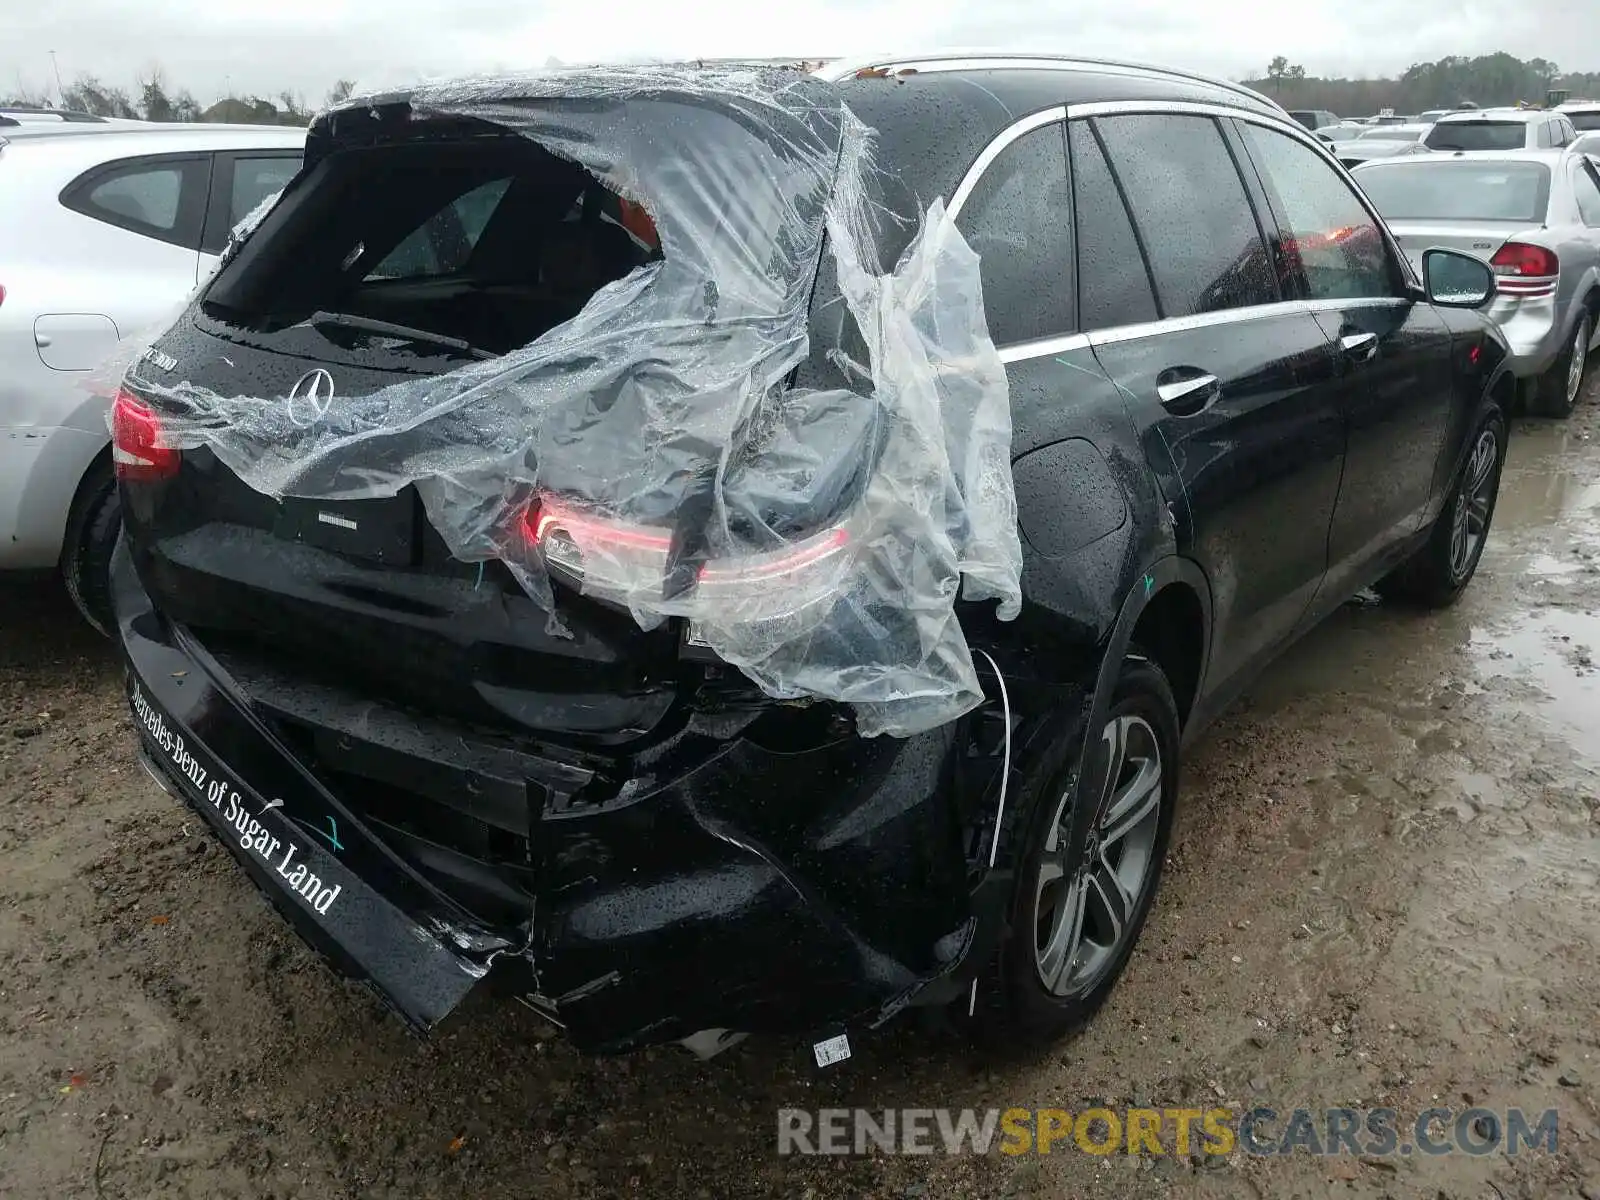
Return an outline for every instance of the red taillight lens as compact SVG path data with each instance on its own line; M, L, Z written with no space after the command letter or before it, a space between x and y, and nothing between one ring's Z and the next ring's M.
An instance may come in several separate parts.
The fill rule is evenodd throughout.
M159 417L153 409L127 390L119 388L112 407L113 457L115 473L119 479L136 482L166 479L178 474L180 461L180 451L162 446L162 431Z
M631 599L653 601L661 598L672 542L669 530L632 525L572 509L547 494L522 515L524 536L539 549L551 571L590 594L627 602ZM713 560L700 567L688 603L714 619L731 624L784 617L831 595L849 566L855 539L849 524L832 527L810 537L770 552Z
M1502 294L1521 297L1550 295L1554 293L1559 272L1559 258L1554 252L1543 247L1513 241L1505 243L1489 262L1497 277L1497 287Z
M3 305L6 295L6 290L3 285L0 285L0 305Z

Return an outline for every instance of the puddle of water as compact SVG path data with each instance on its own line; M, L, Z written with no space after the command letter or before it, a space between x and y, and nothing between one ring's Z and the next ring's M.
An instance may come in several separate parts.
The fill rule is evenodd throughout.
M1510 440L1494 521L1497 532L1554 525L1571 515L1591 513L1600 507L1600 482L1595 482L1596 443L1569 431L1564 424L1553 423L1539 426L1517 425Z
M1470 646L1479 674L1486 681L1501 677L1528 686L1539 695L1533 706L1540 715L1560 729L1575 735L1574 749L1592 756L1600 751L1600 617L1584 612L1551 607L1529 613L1513 626L1474 629Z

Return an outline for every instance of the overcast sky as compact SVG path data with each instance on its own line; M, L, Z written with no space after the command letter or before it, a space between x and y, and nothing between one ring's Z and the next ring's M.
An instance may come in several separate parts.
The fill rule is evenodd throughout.
M1397 73L1416 61L1505 50L1523 59L1542 56L1572 70L1600 70L1600 0L1342 0L1270 10L1264 0L938 0L689 0L677 5L627 0L259 0L55 0L51 4L0 0L0 91L54 89L53 50L64 83L85 72L130 89L137 75L159 63L173 88L189 88L203 104L230 92L273 96L286 88L318 103L336 78L353 78L366 91L429 77L542 67L550 57L575 63L621 58L836 55L956 47L993 47L1061 51L1179 65L1234 77L1260 73L1276 53L1305 66L1309 74L1380 75Z

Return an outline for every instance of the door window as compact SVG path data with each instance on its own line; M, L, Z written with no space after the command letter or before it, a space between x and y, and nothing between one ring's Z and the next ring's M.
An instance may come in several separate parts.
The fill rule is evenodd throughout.
M1153 321L1159 316L1153 284L1127 209L1098 141L1086 120L1070 123L1070 143L1077 236L1079 290L1078 295L1079 327L1088 331Z
M1231 152L1216 122L1208 116L1138 114L1093 120L1144 245L1164 318L1277 302L1280 298L1274 266Z
M983 299L992 338L999 346L1062 334L1072 329L1072 225L1062 126L1058 122L1030 131L1011 143L986 169L957 217L957 226L980 258Z
M1250 123L1240 122L1240 129L1265 185L1274 196L1281 213L1281 243L1286 272L1304 276L1311 299L1340 299L1392 296L1398 292L1395 266L1377 222L1351 188L1325 159L1290 136Z

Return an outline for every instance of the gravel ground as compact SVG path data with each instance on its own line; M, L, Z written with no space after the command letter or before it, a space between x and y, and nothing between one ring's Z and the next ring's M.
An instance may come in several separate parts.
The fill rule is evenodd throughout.
M1083 1034L1041 1061L987 1063L948 1035L908 1027L862 1043L848 1063L818 1073L803 1046L750 1041L706 1064L674 1048L614 1061L580 1057L521 1008L474 997L429 1040L415 1040L363 993L334 979L267 908L224 850L139 770L115 660L48 580L0 584L0 1195L29 1197L1166 1196L1600 1197L1600 674L1600 394L1569 423L1519 422L1491 543L1475 585L1453 611L1425 617L1355 602L1289 653L1192 754L1170 866L1141 948L1111 1003ZM1068 1147L1046 1156L780 1158L775 1151L778 1108L1087 1106L1093 1101L1165 1107L1383 1105L1410 1115L1432 1106L1559 1109L1558 1152L1424 1158L1098 1158Z

